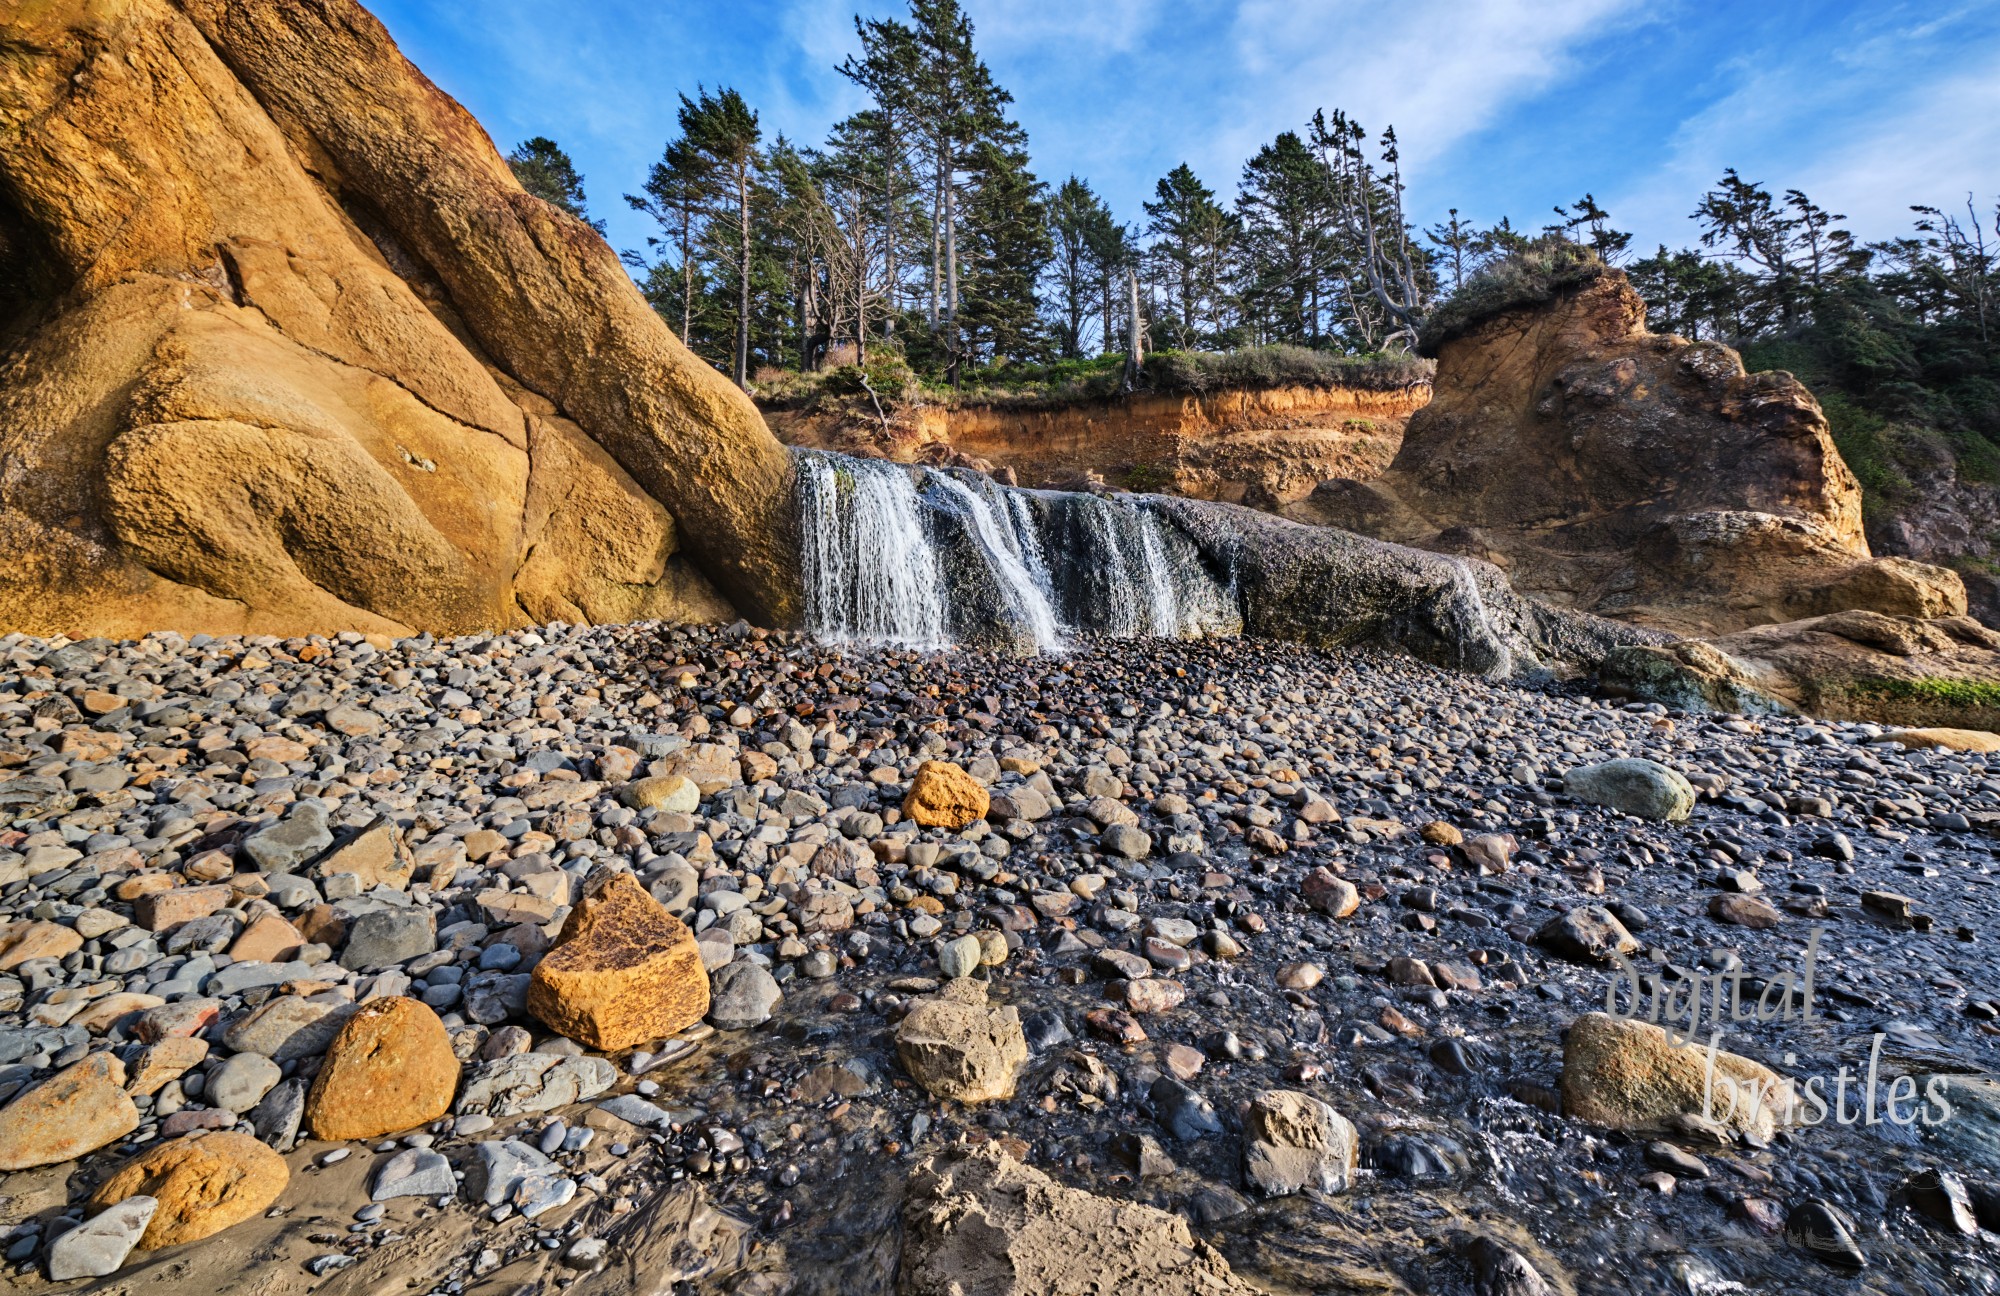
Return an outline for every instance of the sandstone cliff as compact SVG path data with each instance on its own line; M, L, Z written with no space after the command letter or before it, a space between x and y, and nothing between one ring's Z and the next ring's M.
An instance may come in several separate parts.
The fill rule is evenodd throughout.
M479 125L400 55L379 22L348 0L0 0L0 519L0 626L39 632L134 634L157 628L275 633L480 629L532 621L747 615L785 624L798 612L788 457L747 399L682 347L639 295L613 253L576 219L523 193Z
M765 409L772 431L789 444L909 462L967 464L1009 475L1029 487L1065 487L1097 479L1114 488L1152 490L1273 510L1299 501L1328 478L1371 478L1389 466L1409 417L1430 398L1427 384L1387 390L1310 386L1181 394L1152 393L1053 405L970 403L953 407L923 406L894 411L885 423L860 401L851 408Z
M1412 416L1393 464L1376 480L1327 482L1287 515L1417 546L1487 558L1507 570L1515 589L1559 603L1677 632L1714 634L1856 608L1919 616L1964 613L1965 593L1956 574L1909 560L1872 558L1861 530L1860 488L1833 445L1812 393L1786 373L1746 374L1736 353L1721 345L1647 333L1643 304L1619 270L1600 270L1552 302L1509 309L1473 322L1438 346L1434 401Z

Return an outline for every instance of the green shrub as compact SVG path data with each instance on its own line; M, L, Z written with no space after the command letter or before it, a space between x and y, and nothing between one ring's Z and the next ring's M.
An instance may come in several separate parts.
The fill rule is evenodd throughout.
M1464 334L1480 322L1507 311L1552 301L1562 294L1603 274L1607 268L1594 248L1549 235L1487 267L1469 279L1428 318L1421 332L1418 353L1434 357L1443 344Z
M1430 361L1400 353L1346 355L1281 343L1226 352L1162 351L1146 358L1142 370L1144 387L1158 392L1195 394L1217 390L1265 390L1288 386L1356 388L1370 390L1395 390L1429 381L1435 369Z
M1167 394L1197 394L1220 390L1262 390L1290 386L1397 390L1429 382L1435 369L1431 361L1402 353L1348 355L1289 345L1272 345L1219 353L1163 351L1145 357L1139 388ZM1125 358L1119 354L1035 364L1009 362L963 370L959 389L916 374L899 352L885 349L871 352L865 371L885 409L916 404L945 406L976 405L1018 408L1056 408L1117 397L1122 382ZM805 408L827 397L868 402L859 368L844 365L819 374L767 369L758 372L753 391L759 403L771 408Z
M866 397L871 389L885 409L917 402L923 393L917 376L900 353L888 349L871 353L864 366L843 365L826 372L823 388L828 394Z

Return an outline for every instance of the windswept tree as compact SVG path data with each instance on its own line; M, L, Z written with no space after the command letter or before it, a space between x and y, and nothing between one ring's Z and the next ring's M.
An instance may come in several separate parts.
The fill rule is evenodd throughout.
M1438 257L1442 269L1450 274L1447 292L1456 293L1468 277L1480 267L1480 233L1471 223L1461 219L1458 207L1448 209L1448 220L1435 225L1425 231L1425 237L1439 249Z
M760 185L763 162L758 116L735 89L723 88L712 94L703 86L694 101L682 94L680 123L686 143L702 161L713 180L713 191L722 200L708 227L714 232L726 231L738 294L734 321L733 376L739 387L748 387L753 261L753 192Z
M669 246L675 261L659 262L634 249L621 254L628 265L646 273L645 288L656 309L670 320L678 320L681 339L692 347L698 295L697 247L717 193L715 172L711 160L690 142L686 134L686 120L693 110L685 103L681 111L683 135L666 146L661 160L652 166L642 195L624 195L629 206L654 218L664 235L647 238L649 247Z
M1587 192L1582 198L1566 207L1557 204L1553 209L1559 221L1546 229L1570 240L1591 246L1606 264L1615 264L1630 245L1631 233L1617 231L1610 226L1610 214L1596 202L1593 195Z
M551 138L537 136L522 142L508 155L507 161L516 179L527 192L561 208L592 227L601 237L605 232L605 222L590 218L581 177L569 155Z
M1310 130L1310 144L1322 163L1328 203L1346 240L1368 294L1390 323L1383 344L1413 344L1431 307L1433 280L1426 255L1414 240L1404 207L1405 186L1400 169L1400 153L1393 128L1384 129L1379 146L1380 172L1367 154L1368 134L1359 123L1337 110L1315 113ZM1359 293L1349 293L1356 326L1372 334Z
M1795 328L1810 315L1810 296L1827 288L1830 277L1854 269L1867 255L1837 223L1846 218L1815 205L1801 190L1791 189L1778 198L1760 184L1744 180L1732 167L1703 197L1692 217L1701 224L1700 244L1745 269L1763 285L1759 306L1783 329Z
M1938 291L1941 307L1932 314L1959 314L1974 322L1981 343L1991 342L1996 312L1996 293L2000 291L2000 241L1990 241L1970 193L1966 194L1966 221L1933 206L1915 205L1910 209L1919 216L1914 228L1922 237L1916 241L1923 251L1901 258ZM1996 233L2000 233L2000 207L1996 207L1994 218Z

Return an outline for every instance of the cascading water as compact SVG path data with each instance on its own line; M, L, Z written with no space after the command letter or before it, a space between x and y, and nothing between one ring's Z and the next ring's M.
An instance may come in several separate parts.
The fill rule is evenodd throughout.
M1142 511L1140 519L1140 538L1144 572L1146 576L1151 617L1151 634L1162 636L1177 634L1182 619L1178 598L1170 580L1166 579L1168 560L1158 518L1150 511Z
M931 477L935 484L962 502L970 524L1012 612L1016 614L1039 650L1050 650L1060 647L1064 637L1048 594L1046 581L1038 585L1023 560L1023 546L1010 508L1003 507L1004 525L985 499L964 482L948 475L938 474Z
M799 508L809 626L823 638L928 646L975 643L1044 651L1057 650L1080 635L1192 637L1241 629L1233 594L1211 574L1182 532L1137 498L1008 489L979 474L926 469L809 450L798 454Z
M800 456L798 471L803 571L809 627L822 638L862 640L937 647L947 642L942 577L921 517L922 509L910 475L890 464L836 456Z
M1515 667L1514 657L1505 637L1494 630L1491 616L1477 579L1469 562L1462 558L1453 559L1454 584L1463 596L1464 603L1473 622L1474 633L1467 636L1467 643L1483 643L1491 646L1493 659L1482 672L1491 678L1504 679L1512 675Z

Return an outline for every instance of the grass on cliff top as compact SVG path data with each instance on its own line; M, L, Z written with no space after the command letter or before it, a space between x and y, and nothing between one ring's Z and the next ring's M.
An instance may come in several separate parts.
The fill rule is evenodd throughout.
M1145 357L1140 390L1164 394L1195 394L1226 390L1264 390L1292 386L1394 391L1429 382L1435 368L1430 361L1404 354L1347 355L1288 345L1273 345L1222 352L1161 351ZM893 351L871 354L864 373L886 410L908 405L1050 408L1115 398L1125 362L1120 354L1036 364L1009 363L966 370L959 390L915 372ZM869 404L862 369L850 365L815 373L770 369L760 370L753 385L755 399L768 408L806 409L819 405L824 398L857 398L864 409Z
M1476 273L1432 313L1424 325L1417 349L1421 355L1435 356L1440 347L1485 320L1514 309L1546 303L1604 273L1607 268L1594 248L1551 236L1537 241Z

